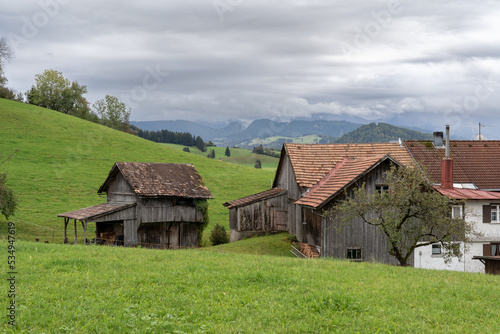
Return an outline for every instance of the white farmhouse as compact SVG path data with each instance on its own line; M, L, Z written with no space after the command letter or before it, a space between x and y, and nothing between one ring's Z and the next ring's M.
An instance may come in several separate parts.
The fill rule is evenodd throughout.
M462 217L467 221L473 223L475 229L480 235L472 238L472 242L466 245L461 242L462 258L453 258L451 262L446 264L442 256L440 244L434 244L417 248L414 257L414 268L438 269L471 272L485 272L484 259L479 260L472 257L488 257L492 262L487 266L487 270L500 265L500 196L498 168L495 164L500 157L500 141L449 141L449 127L447 127L446 143L439 139L439 132L433 143L420 145L421 142L406 142L408 149L420 164L429 170L431 179L435 182L440 171L442 181L434 187L445 196L458 200L462 200L464 204L452 206L452 217ZM436 163L444 153L440 166ZM439 145L441 141L444 145Z

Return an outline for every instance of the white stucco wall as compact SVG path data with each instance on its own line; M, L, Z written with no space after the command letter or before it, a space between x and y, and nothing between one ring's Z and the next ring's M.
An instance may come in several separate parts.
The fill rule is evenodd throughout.
M482 236L476 237L472 239L472 243L468 244L468 249L464 253L464 246L462 242L461 249L464 255L461 259L453 258L451 262L446 264L441 256L432 255L432 245L417 248L415 251L415 257L414 266L418 268L444 270L462 271L469 272L479 272L484 273L484 265L478 260L473 260L472 256L479 256L483 255L483 244L494 242L500 242L500 224L496 223L483 223L482 212L483 205L489 205L491 201L473 200L468 200L466 204L465 213L465 219L469 222L473 222L475 226L476 231L482 233Z

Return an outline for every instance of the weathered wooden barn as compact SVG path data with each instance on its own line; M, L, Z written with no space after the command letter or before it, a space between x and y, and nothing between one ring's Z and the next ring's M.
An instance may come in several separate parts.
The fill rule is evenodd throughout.
M391 156L387 156L353 159L344 159L339 163L314 186L307 191L302 198L294 203L302 207L302 223L300 232L303 242L317 246L323 256L348 259L356 261L367 260L392 264L398 264L395 258L389 254L387 239L385 235L379 232L377 227L367 224L361 219L356 219L346 223L342 222L339 216L333 210L329 215L324 215L324 211L332 210L339 201L345 199L346 194L351 194L354 189L364 184L367 192L371 193L387 191L388 187L384 185L386 172L390 170L391 164L400 165Z
M396 263L388 254L385 236L377 232L375 228L361 222L355 222L340 229L338 219L322 217L323 210L331 208L344 195L344 191L349 191L365 182L369 191L378 191L384 188L384 176L391 163L406 165L412 161L411 155L403 145L396 143L370 144L292 144L286 143L283 147L272 189L262 193L262 201L268 200L267 195L279 192L281 217L286 217L287 231L295 236L299 242L315 246L320 251L320 255L357 260L375 260L388 263ZM231 242L244 236L241 223L242 215L248 216L250 212L255 212L254 208L260 204L256 194L224 204L230 209ZM268 228L273 226L264 215L257 215L254 220L258 222L254 226L255 231L264 226ZM240 214L231 212L236 205Z
M111 239L114 244L123 244L127 246L141 245L146 247L159 248L176 248L197 247L199 243L199 231L204 221L204 211L207 207L207 200L212 197L194 166L190 164L117 162L113 166L107 178L98 190L98 194L107 193L107 203L57 215L64 218L65 224L65 242L67 242L67 227L70 220L74 219L75 229L75 244L77 240L76 228L77 220L81 221L84 231L84 240L87 240L86 235L88 222L96 222L95 236L97 242Z
M277 231L287 231L287 208L287 191L279 188L274 188L269 190L240 199L224 203L223 205L229 209L230 223L230 242L236 241L246 237Z

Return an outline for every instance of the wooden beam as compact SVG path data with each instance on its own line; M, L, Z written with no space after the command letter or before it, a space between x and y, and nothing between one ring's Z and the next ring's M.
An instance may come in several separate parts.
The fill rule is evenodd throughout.
M69 218L68 217L64 217L64 224L65 222L64 229L64 242L65 244L68 243L67 232L67 227L69 222Z
M75 218L74 221L74 225L75 233L74 244L77 244L77 223Z
M87 240L86 235L87 237L87 222L82 221L82 224L84 232L84 245L86 244Z

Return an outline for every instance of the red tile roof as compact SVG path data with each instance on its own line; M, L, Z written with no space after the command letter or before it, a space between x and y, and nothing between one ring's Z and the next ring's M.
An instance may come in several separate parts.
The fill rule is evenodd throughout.
M384 161L388 159L395 162L389 155L366 158L363 158L352 160L345 158L340 162L321 180L315 185L300 199L295 202L297 204L316 208L321 207L342 191L349 185L357 181L364 175Z
M109 184L112 179L117 172L121 172L131 187L137 195L147 197L156 197L161 196L206 199L213 198L210 192L205 186L201 177L193 165L189 164L159 163L118 162L117 162L112 168L107 178L99 190L99 193L106 192Z
M254 203L262 200L271 198L282 195L287 193L287 191L283 189L277 188L272 189L255 194L242 198L224 203L223 205L229 209L234 207L238 207Z
M480 190L462 189L456 188L450 189L446 189L438 186L434 187L443 195L447 196L454 199L477 200L500 200L500 193L496 192L484 191Z
M404 165L410 164L412 160L411 156L406 148L396 143L345 144L297 144L285 143L284 150L290 158L297 182L299 186L309 188L313 186L327 174L337 163L341 162L344 158L355 159L377 156L391 155L393 159ZM283 156L280 161L281 166L283 160ZM279 175L279 167L276 175Z
M474 183L479 189L500 189L500 141L474 141L450 140L450 156L453 160L453 179L454 183ZM431 141L405 141L405 144L412 155L418 162L426 168L430 178L435 183L441 183L441 161L445 155L445 148L435 148Z
M132 207L136 205L136 203L117 203L107 202L109 203L104 203L90 207L85 208L57 215L60 217L64 217L72 219L82 220L86 220L93 219L109 214L113 213Z

